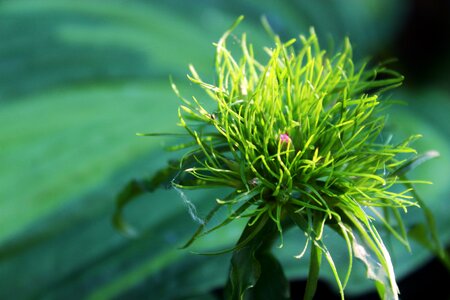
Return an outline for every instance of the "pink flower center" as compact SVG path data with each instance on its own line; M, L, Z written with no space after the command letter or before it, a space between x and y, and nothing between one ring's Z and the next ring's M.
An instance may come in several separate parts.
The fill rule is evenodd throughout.
M282 143L290 143L291 141L291 140L288 134L286 133L284 133L280 135L280 139Z

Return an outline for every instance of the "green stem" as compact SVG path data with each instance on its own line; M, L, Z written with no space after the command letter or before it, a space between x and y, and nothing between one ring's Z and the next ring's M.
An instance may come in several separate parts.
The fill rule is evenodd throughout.
M447 268L450 271L450 256L443 247L439 238L437 227L433 214L433 213L418 194L411 183L405 183L406 187L411 189L412 196L416 199L422 210L425 216L426 223L430 231L432 242L428 246L431 251L436 255ZM406 181L407 180L406 176L402 176L401 179Z
M321 262L322 254L322 250L313 242L312 241L309 271L308 276L307 283L304 296L304 300L312 300L316 290L319 277L320 266Z

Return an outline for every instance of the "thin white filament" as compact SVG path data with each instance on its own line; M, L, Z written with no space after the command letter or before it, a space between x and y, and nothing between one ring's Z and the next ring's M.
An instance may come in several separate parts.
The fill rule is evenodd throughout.
M179 176L180 172L171 180L171 185L176 192L177 192L187 209L190 216L193 220L201 225L205 225L205 221L201 218L199 216L196 208L194 204L190 201L185 193L181 189L177 187L174 181Z

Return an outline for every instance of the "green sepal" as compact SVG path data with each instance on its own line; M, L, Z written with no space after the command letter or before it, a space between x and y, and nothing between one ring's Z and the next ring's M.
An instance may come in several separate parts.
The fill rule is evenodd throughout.
M260 265L260 275L254 287L248 290L248 299L263 300L282 299L290 299L290 295L289 282L285 276L282 266L275 256L268 249L265 251L259 251L255 252L256 258Z
M282 267L275 257L271 252L272 245L278 234L277 225L269 219L261 218L252 224L253 219L250 219L239 240L238 245L248 240L254 233L255 226L263 225L262 229L243 247L233 252L228 281L225 290L225 299L233 300L252 299L289 299L289 284L284 274Z
M402 176L406 174L414 169L423 163L429 160L434 158L439 157L439 153L436 151L432 150L420 155L416 156L408 160L404 163L389 176Z
M209 213L206 217L203 224L200 225L196 231L192 236L180 249L184 249L188 247L198 238L205 235L210 233L220 228L225 226L231 222L235 219L240 217L250 206L255 202L251 200L260 192L257 190L252 190L252 191L241 193L234 192L230 194L222 201L226 203L231 202L237 202L235 203L243 202L243 204L234 211L225 219L217 225L207 230L204 229L215 214L223 205L218 203Z
M204 223L200 225L192 236L184 245L180 247L180 249L184 249L190 246L198 237L202 235L203 232L205 227L221 206L218 204L217 203L211 211L210 209L210 211L204 220Z

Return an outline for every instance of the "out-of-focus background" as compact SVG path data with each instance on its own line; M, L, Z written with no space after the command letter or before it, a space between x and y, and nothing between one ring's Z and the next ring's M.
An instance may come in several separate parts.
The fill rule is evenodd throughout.
M216 299L226 279L229 256L203 257L178 248L196 228L175 190L163 190L140 198L126 209L126 217L141 233L135 240L126 239L112 228L110 219L114 209L114 198L123 185L132 178L151 175L177 153L168 155L163 148L174 140L136 137L135 132L176 132L178 100L170 88L170 75L186 97L194 92L186 77L189 64L194 64L203 78L213 81L214 43L240 14L247 16L236 33L245 31L258 52L263 45L270 45L270 39L261 26L260 17L265 15L276 32L286 39L308 33L309 26L314 26L325 47L338 47L344 36L350 36L356 57L378 61L396 57L399 61L391 65L406 76L404 86L388 96L406 101L409 105L394 107L389 112L390 128L400 138L417 132L425 137L414 145L421 151L438 150L441 157L417 168L411 177L433 181L435 185L418 187L420 194L435 214L440 237L445 245L450 245L450 92L449 1L370 0L330 1L197 0L137 1L10 0L0 2L0 299ZM392 241L393 256L404 299L411 299L425 289L432 287L448 293L449 276L437 260L421 246L412 242L412 254ZM294 285L307 275L307 259L299 261L292 258L302 247L302 236L289 232L284 248L276 251ZM197 250L219 249L232 245L239 235L239 227L232 227L195 245ZM355 271L347 290L348 295L356 297L372 291L372 284L364 279L364 269L356 263ZM200 215L206 214L207 203L218 197L212 191L188 195L198 207ZM424 221L418 210L412 209L406 217L410 225ZM337 240L336 260L345 253L344 245ZM330 278L329 270L324 268L323 278ZM431 274L414 281L418 273Z

